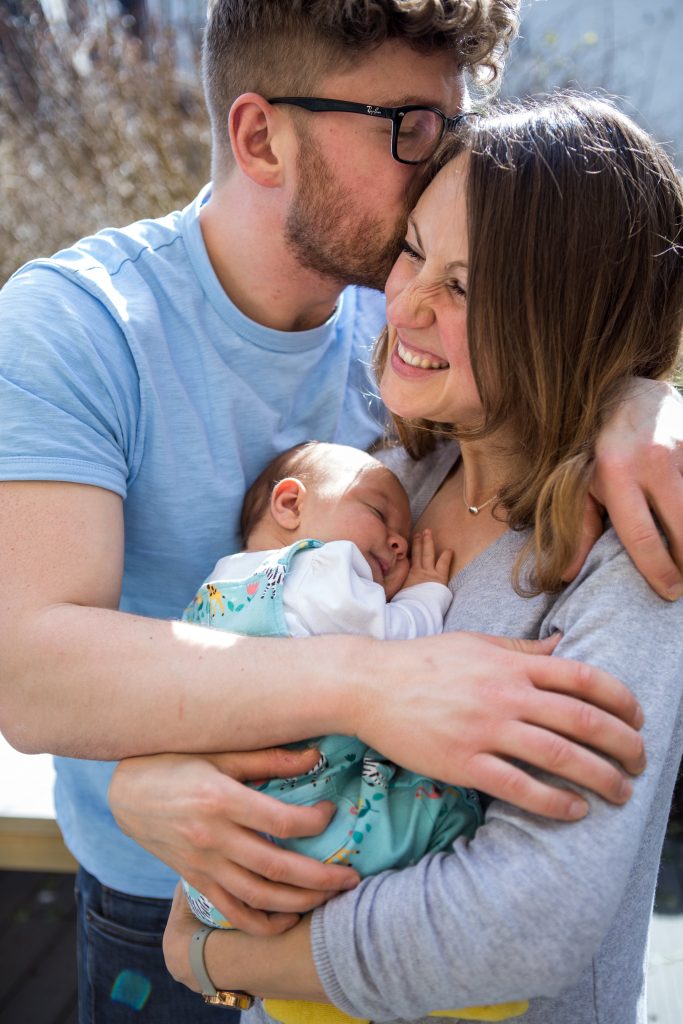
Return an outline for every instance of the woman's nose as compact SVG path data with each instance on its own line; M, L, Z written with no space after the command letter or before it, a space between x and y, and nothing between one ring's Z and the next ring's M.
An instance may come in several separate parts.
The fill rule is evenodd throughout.
M417 328L429 326L433 320L433 312L426 289L414 282L407 285L391 299L387 306L387 318L390 324L395 327Z

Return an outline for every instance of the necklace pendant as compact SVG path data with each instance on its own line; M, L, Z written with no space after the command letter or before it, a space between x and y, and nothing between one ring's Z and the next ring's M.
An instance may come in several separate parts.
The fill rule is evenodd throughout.
M474 516L478 515L480 510L480 508L479 507L467 505L467 509L470 514Z

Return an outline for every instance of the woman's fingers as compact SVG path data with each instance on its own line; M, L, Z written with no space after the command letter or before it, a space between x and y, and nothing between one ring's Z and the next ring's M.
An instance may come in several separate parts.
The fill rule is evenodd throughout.
M207 759L225 774L238 781L256 781L273 778L286 778L304 774L314 767L321 755L315 747L298 750L294 750L281 747L273 747L255 751L233 752L205 755Z
M267 872L277 875L289 873L289 867L281 868L274 857L269 863L268 853L255 853L246 842L242 850L250 867L243 867L235 857L218 864L212 873L214 882L248 907L257 910L288 913L303 913L325 903L337 890L322 890L306 887L305 883L300 887L269 880ZM292 873L299 878L296 867ZM257 842L259 837L252 837L252 842ZM266 840L260 841L268 846Z
M275 910L301 910L310 909L307 904L313 897L320 897L320 903L324 901L330 893L353 888L358 884L359 876L354 870L337 865L325 864L294 851L283 849L247 827L238 830L233 826L225 844L221 843L222 835L218 834L214 849L225 861L248 870L254 875L262 878L270 893L274 894L277 886L283 887L280 893L284 901L265 900L260 893L252 895L243 890L239 895L243 900L253 906L260 906ZM301 903L292 902L290 890L301 894Z

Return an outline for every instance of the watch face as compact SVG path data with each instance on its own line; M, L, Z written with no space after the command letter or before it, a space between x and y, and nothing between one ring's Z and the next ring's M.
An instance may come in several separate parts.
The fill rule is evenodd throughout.
M235 991L221 991L217 990L215 995L204 995L204 1000L207 1004L214 1005L220 1005L242 1010L248 1010L253 1004L254 1000L252 996L246 993Z

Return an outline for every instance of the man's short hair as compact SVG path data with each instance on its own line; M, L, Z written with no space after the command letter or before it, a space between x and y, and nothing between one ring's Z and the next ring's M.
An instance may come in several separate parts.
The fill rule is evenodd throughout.
M212 125L214 152L214 172L231 164L228 130L229 111L236 97L251 90L266 97L278 95L311 95L322 77L336 71L350 70L370 52L388 40L402 40L419 53L451 52L456 66L478 83L494 86L500 74L509 45L517 33L519 0L210 0L203 52L203 82Z

